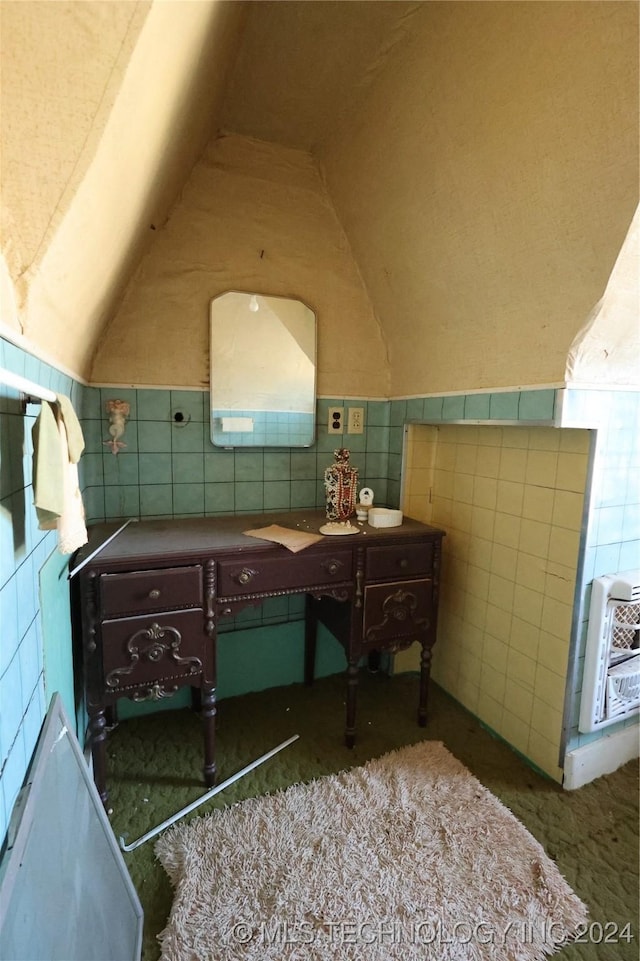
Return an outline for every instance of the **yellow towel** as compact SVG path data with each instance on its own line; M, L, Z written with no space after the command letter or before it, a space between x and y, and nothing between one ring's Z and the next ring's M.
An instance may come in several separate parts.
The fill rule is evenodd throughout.
M32 430L34 451L33 456L33 481L34 501L40 529L46 530L55 529L58 517L62 514L64 503L64 473L60 447L60 433L54 404L42 401L41 410Z
M69 398L64 395L57 395L57 401L54 405L44 401L32 432L34 445L33 466L33 480L34 498L39 528L43 530L58 529L58 547L61 553L71 553L87 541L84 509L78 482L77 463L84 448L84 440L79 422Z
M77 464L84 449L85 443L81 427L70 398L65 395L57 394L57 401L59 405L61 416L66 430L69 462Z

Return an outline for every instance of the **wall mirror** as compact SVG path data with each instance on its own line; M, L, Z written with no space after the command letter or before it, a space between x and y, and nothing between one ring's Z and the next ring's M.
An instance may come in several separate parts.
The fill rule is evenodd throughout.
M299 300L258 294L229 291L213 299L210 305L210 380L211 436L214 445L225 447L308 447L313 443L315 434L316 336L316 318L314 312Z

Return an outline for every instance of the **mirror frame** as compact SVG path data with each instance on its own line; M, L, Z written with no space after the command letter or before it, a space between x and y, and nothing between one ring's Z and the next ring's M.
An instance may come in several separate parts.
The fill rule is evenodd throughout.
M285 448L311 447L316 441L317 329L317 312L300 297L232 289L228 289L211 298L209 303L210 387L210 437L214 446L227 449L276 447ZM223 360L219 360L214 340L215 306L221 300L232 295L248 299L246 310L254 317L260 309L259 299L264 299L271 313L277 318L273 302L282 301L305 309L301 317L313 323L313 329L304 347L297 346L296 356L293 360L298 369L310 359L312 368L303 385L302 402L288 401L284 394L280 404L268 406L255 395L258 401L250 404L250 384L259 383L268 366L260 362L246 373L251 382L232 393L235 385L231 381L238 378L241 365L238 359L248 353L246 343L242 346L242 332L245 328L235 319L229 332L231 341L239 330L239 345L234 354L233 347ZM221 369L225 371L231 383L224 389L224 400L220 404L220 395L216 393L215 383ZM272 384L281 385L283 378L282 368L277 366L279 356L276 342L276 356L273 368ZM259 359L268 356L271 338L265 334ZM281 344L294 340L292 336L286 337L287 326L282 323L285 334ZM265 381L267 398L272 390L271 384ZM278 327L273 339L277 342Z

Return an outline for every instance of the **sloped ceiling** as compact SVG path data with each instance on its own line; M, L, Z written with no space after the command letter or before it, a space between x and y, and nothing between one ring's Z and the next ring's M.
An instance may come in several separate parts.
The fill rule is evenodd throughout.
M305 150L319 155L337 127L358 109L375 80L384 69L393 50L407 41L416 16L424 4L399 0L360 3L341 0L315 0L311 2L281 2L277 0L260 0L249 3L249 12L237 58L230 76L222 117L222 127L235 133Z
M637 2L421 3L405 42L393 50L356 113L332 133L321 154L326 182L388 340L391 395L564 383L570 346L603 294L639 202L639 42ZM582 382L625 385L638 384L640 367L636 338L616 336L639 322L639 273L635 274L635 293L623 302L636 305L630 316L613 315L616 324L598 370L581 369Z
M376 2L176 0L50 2L2 0L3 247L13 304L3 297L2 324L72 370L87 377L97 346L108 355L124 292L136 285L136 267L160 239L161 227L211 137L229 133L309 152L317 164L387 345L392 394L561 382L569 346L605 287L638 202L638 4L634 2Z
M244 14L244 5L216 0L168 0L81 0L77 2L17 2L5 0L0 4L2 55L2 254L2 323L8 335L58 362L77 375L85 375L96 344L115 311L136 264L153 239L154 229L163 223L193 165L218 126L228 67L234 59Z
M123 294L211 136L225 130L308 151L323 142L336 109L358 94L374 72L377 54L402 36L397 27L417 4L386 2L369 4L366 19L361 3L229 2L222 0L58 0L2 0L2 256L0 279L3 291L1 324L8 335L86 378L96 349L119 308Z
M28 3L3 2L0 8L2 31L2 199L5 216L12 216L11 251L13 269L20 277L40 258L87 170L122 83L123 76L150 9L150 2L80 4L37 2Z

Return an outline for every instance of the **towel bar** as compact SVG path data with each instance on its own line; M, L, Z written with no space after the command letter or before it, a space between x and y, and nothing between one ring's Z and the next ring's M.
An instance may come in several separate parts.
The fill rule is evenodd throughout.
M21 392L25 397L25 402L40 403L41 401L56 402L56 393L6 369L0 367L0 383L13 388Z

